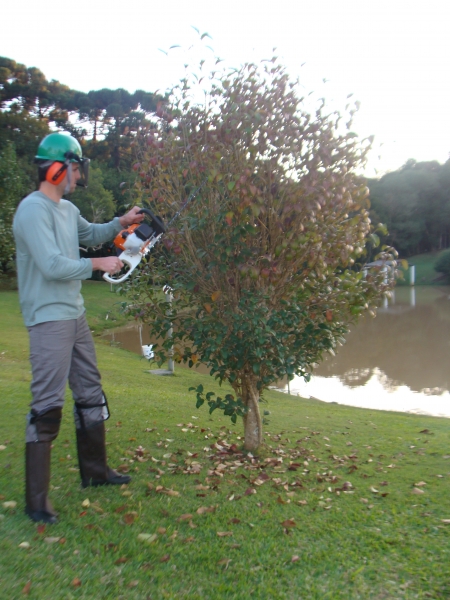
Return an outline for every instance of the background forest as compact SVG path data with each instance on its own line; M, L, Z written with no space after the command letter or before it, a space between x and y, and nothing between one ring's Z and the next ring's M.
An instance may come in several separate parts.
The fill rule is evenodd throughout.
M40 140L52 130L65 130L78 139L82 145L84 155L92 160L89 189L73 193L71 199L79 208L83 216L93 222L103 222L124 211L127 205L136 203L133 185L139 175L136 169L133 143L139 133L152 127L152 115L161 109L165 98L143 90L130 93L124 89L105 89L80 92L54 80L49 81L37 67L27 67L8 58L0 57L0 271L5 274L14 272L14 248L11 227L14 211L20 199L37 187L33 158ZM404 166L377 179L367 179L366 183L370 190L372 222L385 224L389 233L382 241L395 247L402 258L449 248L450 241L450 159L443 166L436 161L420 162L410 159Z

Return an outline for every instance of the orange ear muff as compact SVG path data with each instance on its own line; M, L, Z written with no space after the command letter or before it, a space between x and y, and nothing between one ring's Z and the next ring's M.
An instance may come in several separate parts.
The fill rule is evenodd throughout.
M55 162L50 165L47 171L46 176L46 181L54 185L60 184L63 180L66 174L67 164L59 162Z

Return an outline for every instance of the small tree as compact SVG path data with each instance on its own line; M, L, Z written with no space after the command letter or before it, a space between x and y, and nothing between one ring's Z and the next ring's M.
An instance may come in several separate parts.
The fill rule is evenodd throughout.
M380 268L370 270L366 278L354 261L362 261L367 241L376 242L368 215L368 190L353 172L363 163L371 141L359 142L337 113L327 114L324 103L311 115L283 68L274 59L262 68L249 64L227 74L210 74L205 100L201 105L191 98L198 90L186 79L173 91L171 108L160 109L158 125L143 140L136 168L140 174L139 192L149 200L150 207L168 222L192 193L198 193L164 237L165 251L150 254L148 263L131 282L128 288L139 317L164 339L168 329L174 326L173 340L163 341L158 352L162 361L173 342L176 361L205 364L220 382L229 381L235 393L219 399L197 387L197 407L207 400L211 412L219 407L235 422L238 416L243 416L246 449L256 450L262 441L262 424L259 404L263 390L276 381L296 374L308 378L313 367L326 351L332 352L347 331L347 325L365 311L373 311L394 282L394 269L386 282ZM166 303L158 290L166 283L173 289L173 304ZM378 258L391 261L394 254L387 249Z

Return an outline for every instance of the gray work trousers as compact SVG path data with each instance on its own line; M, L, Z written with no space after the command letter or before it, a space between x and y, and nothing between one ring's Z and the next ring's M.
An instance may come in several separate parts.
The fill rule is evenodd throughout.
M39 441L34 420L50 410L63 407L66 385L68 381L75 402L74 409L75 424L78 429L91 426L109 417L106 400L102 390L100 374L97 367L94 343L85 316L83 315L77 319L45 322L28 328L30 341L30 360L32 368L32 376L31 391L32 395L31 410L27 417L26 442Z

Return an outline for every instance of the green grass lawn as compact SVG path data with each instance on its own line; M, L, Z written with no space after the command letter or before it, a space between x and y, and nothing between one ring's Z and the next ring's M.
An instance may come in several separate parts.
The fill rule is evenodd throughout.
M377 599L450 598L450 463L449 420L353 408L292 397L272 391L266 393L264 409L270 411L264 437L265 443L257 457L242 453L242 427L217 414L195 409L195 397L187 388L202 382L206 389L218 390L214 380L179 367L174 377L152 376L144 359L97 339L97 355L112 415L107 423L110 464L133 476L132 484L123 488L80 489L69 392L61 431L53 449L51 498L60 515L60 524L45 527L34 524L23 514L24 425L29 399L30 368L28 363L27 334L21 320L16 292L1 292L0 387L2 402L0 437L0 597L44 599L198 599ZM90 323L100 332L118 299L105 284L89 283L84 289Z
M406 259L409 265L415 265L415 285L444 285L448 284L447 280L434 270L434 266L442 251L437 252L433 252L417 255ZM398 280L397 285L410 285L410 276L409 272L404 272L404 279Z

